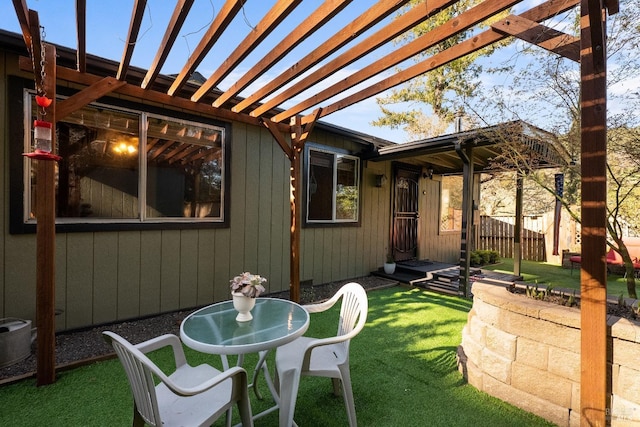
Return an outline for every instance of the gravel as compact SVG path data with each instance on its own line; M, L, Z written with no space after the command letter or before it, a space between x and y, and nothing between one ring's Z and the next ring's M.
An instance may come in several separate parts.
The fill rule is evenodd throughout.
M167 333L179 334L180 323L192 310L173 312L147 318L130 320L81 330L63 332L56 334L56 370L75 367L107 358L113 357L113 350L103 339L101 333L106 330L110 330L124 337L133 343L137 343ZM366 276L357 278L311 286L302 286L300 294L300 302L304 304L321 301L330 297L344 284L351 281L356 281L368 290L394 286L398 282L374 276ZM0 369L0 384L3 384L34 376L37 368L36 355L36 345L34 341L31 355L19 362ZM269 294L264 296L288 299L289 291Z

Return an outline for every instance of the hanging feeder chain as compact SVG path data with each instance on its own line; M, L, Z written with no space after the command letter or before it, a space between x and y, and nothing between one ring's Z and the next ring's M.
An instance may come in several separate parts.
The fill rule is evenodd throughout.
M46 33L43 26L40 26L41 32L41 53L39 62L40 68L40 81L38 81L38 76L34 74L34 79L36 94L39 96L46 98L46 91L44 86L44 82L46 77L45 64L46 66L46 50L45 39ZM31 50L32 66L35 71L36 58L34 57L33 38L31 40ZM41 106L41 114L46 117L46 111L44 106Z
M45 38L46 34L43 26L41 26L41 47L40 70L40 88L41 96L46 97L46 92L44 87L44 83L46 76L45 66L46 64L46 55ZM47 115L45 107L41 107L41 113L43 117Z

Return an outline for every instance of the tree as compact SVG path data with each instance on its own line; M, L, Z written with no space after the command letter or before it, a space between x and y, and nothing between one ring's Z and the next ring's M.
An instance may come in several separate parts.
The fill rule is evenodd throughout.
M412 138L423 138L442 134L460 113L463 106L462 100L475 96L480 85L479 78L482 72L482 66L476 61L479 57L490 55L507 41L492 45L447 64L421 76L392 91L390 95L376 99L383 115L371 124L375 126L388 126L394 129L402 127ZM482 0L462 0L454 5L445 9L431 19L427 20L401 36L394 42L397 44L406 44L445 23L454 17L480 3ZM473 30L467 30L447 39L418 55L414 60L419 62L468 38ZM421 3L426 0L412 0L400 13ZM403 107L402 111L395 111L388 106L401 103ZM429 107L433 114L428 116L423 107ZM497 20L506 15L506 11L491 20ZM408 109L404 109L405 104L411 105ZM482 26L486 27L490 22L485 22ZM471 120L466 115L464 120Z
M622 255L627 273L627 289L630 297L637 297L632 259L623 241L624 229L636 234L640 234L640 225L637 218L637 207L640 202L640 149L637 144L640 140L640 94L634 81L640 73L640 3L634 0L620 0L620 13L609 18L607 39L608 77L608 202L608 245ZM532 123L543 123L561 136L559 140L575 162L579 158L580 146L579 64L531 46L527 46L493 71L498 75L507 71L513 78L508 85L497 86L483 93L474 106L468 106L467 110L474 110L480 120L489 121L488 111L498 112L501 119L507 114ZM506 152L498 162L518 165L519 172L527 176L561 201L572 217L580 222L579 199L581 178L579 168L568 165L563 169L566 183L563 196L559 197L548 172L535 171L515 148ZM577 36L578 16L575 11L563 17L558 17L556 21L565 23L564 32L573 31ZM523 67L518 67L524 56L533 58Z

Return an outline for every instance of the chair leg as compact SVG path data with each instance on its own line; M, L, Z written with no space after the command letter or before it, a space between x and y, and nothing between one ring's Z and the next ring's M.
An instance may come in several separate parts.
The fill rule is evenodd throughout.
M297 369L293 369L285 372L278 373L279 391L279 426L284 426L289 427L294 425L294 415L300 379L300 371Z
M350 375L350 371L348 367L345 369L340 369L342 377L341 381L342 383L342 391L350 427L357 427L357 420L353 395Z
M145 422L144 420L137 410L134 403L134 411L133 409L134 414L133 418L132 427L143 427L145 426Z
M244 398L238 401L237 404L241 421L242 427L253 427L253 421L248 394Z
M339 378L331 378L333 387L333 392L335 396L340 396L340 395L342 392L342 387L341 382Z

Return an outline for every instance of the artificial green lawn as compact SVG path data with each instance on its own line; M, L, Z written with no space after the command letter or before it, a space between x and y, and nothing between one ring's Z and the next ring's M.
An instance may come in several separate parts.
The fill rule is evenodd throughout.
M461 339L461 334L472 301L432 293L424 290L394 287L370 292L368 321L364 329L351 343L351 372L359 426L549 426L548 422L478 391L466 383L456 367L456 349ZM59 373L56 383L37 388L33 379L0 387L0 426L130 426L132 417L132 401L123 370L116 359ZM342 398L333 396L330 379L304 377L301 382L295 418L299 426L333 426L348 425ZM327 336L335 333L337 309L312 315L308 335ZM187 358L193 365L206 361L218 365L219 358L188 351ZM256 421L256 426L277 426L277 411ZM259 401L250 390L254 414L269 406L270 400ZM152 355L162 365L168 365L167 352ZM263 378L259 385L263 395L269 396ZM255 357L247 357L245 366L250 367L256 362ZM224 426L224 416L215 424Z
M563 268L558 265L540 262L528 261L522 261L521 270L521 274L525 282L541 284L551 285L555 288L566 288L580 290L580 271L579 266L573 270ZM615 274L608 274L607 289L607 294L617 297L621 295L628 296L626 280L623 276ZM482 269L511 274L513 274L513 259L509 258L502 258L498 264L482 266ZM636 282L636 288L639 294L640 292L637 281Z

